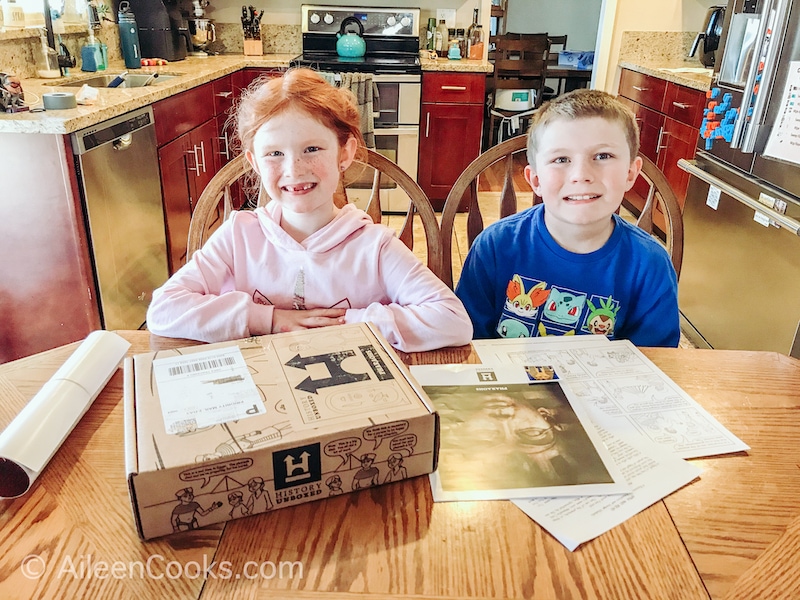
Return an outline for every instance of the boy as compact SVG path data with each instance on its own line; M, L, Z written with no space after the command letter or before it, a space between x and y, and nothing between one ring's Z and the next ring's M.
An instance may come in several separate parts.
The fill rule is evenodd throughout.
M580 89L545 103L534 115L528 135L526 179L544 203L488 226L476 239L468 255L456 291L473 321L475 338L592 334L603 334L612 339L628 339L638 346L678 346L680 332L677 299L677 278L667 252L652 237L615 214L626 192L631 188L641 169L638 147L639 131L633 115L610 95L601 91Z

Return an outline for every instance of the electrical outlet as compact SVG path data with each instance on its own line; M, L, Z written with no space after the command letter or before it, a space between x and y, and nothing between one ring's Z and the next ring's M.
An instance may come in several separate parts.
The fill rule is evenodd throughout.
M448 28L456 28L456 9L437 9L437 24L440 20L444 19L445 23Z

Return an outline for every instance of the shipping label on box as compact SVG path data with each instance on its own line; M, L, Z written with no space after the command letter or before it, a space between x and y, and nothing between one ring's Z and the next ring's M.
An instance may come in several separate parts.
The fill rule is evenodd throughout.
M125 423L126 469L134 517L140 537L147 539L430 473L435 469L438 453L438 419L427 397L385 339L369 324L351 324L136 355L125 362Z

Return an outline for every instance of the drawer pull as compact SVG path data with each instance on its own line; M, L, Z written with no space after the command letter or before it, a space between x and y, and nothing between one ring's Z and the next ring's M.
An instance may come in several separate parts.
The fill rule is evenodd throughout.
M194 166L187 166L187 170L194 172L197 177L201 176L200 175L200 170L198 154L197 153L198 149L197 145L193 145L192 150L187 150L186 154L194 157Z
M686 103L676 102L672 102L673 106L677 108L685 110L686 109L690 108L690 105Z
M226 99L232 95L234 93L231 91L224 91L216 94L217 97L225 98Z
M220 144L221 148L219 154L224 157L226 161L230 159L230 146L227 132L224 132L222 136L217 139L222 143Z
M202 164L197 166L202 169L202 173L206 173L206 160L204 148L204 143L205 142L201 141L199 149L200 151L200 155L202 158ZM198 175L200 174L198 169Z
M666 148L668 146L662 144L662 139L665 135L669 136L669 133L665 131L662 126L659 130L658 138L656 146L656 154L660 154L661 150Z
M441 85L441 90L446 91L466 91L467 87L465 86L461 86L443 85L442 87Z
M634 84L633 89L634 89L640 92L643 92L648 91L648 88L636 86Z

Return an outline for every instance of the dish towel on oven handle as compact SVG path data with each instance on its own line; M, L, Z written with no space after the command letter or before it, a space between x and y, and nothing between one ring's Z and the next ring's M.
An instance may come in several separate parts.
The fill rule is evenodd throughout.
M379 113L379 106L380 98L377 86L374 81L372 73L354 73L348 72L336 73L322 72L321 74L331 85L348 89L355 95L361 119L361 129L365 144L369 148L375 148L374 129L374 116Z

